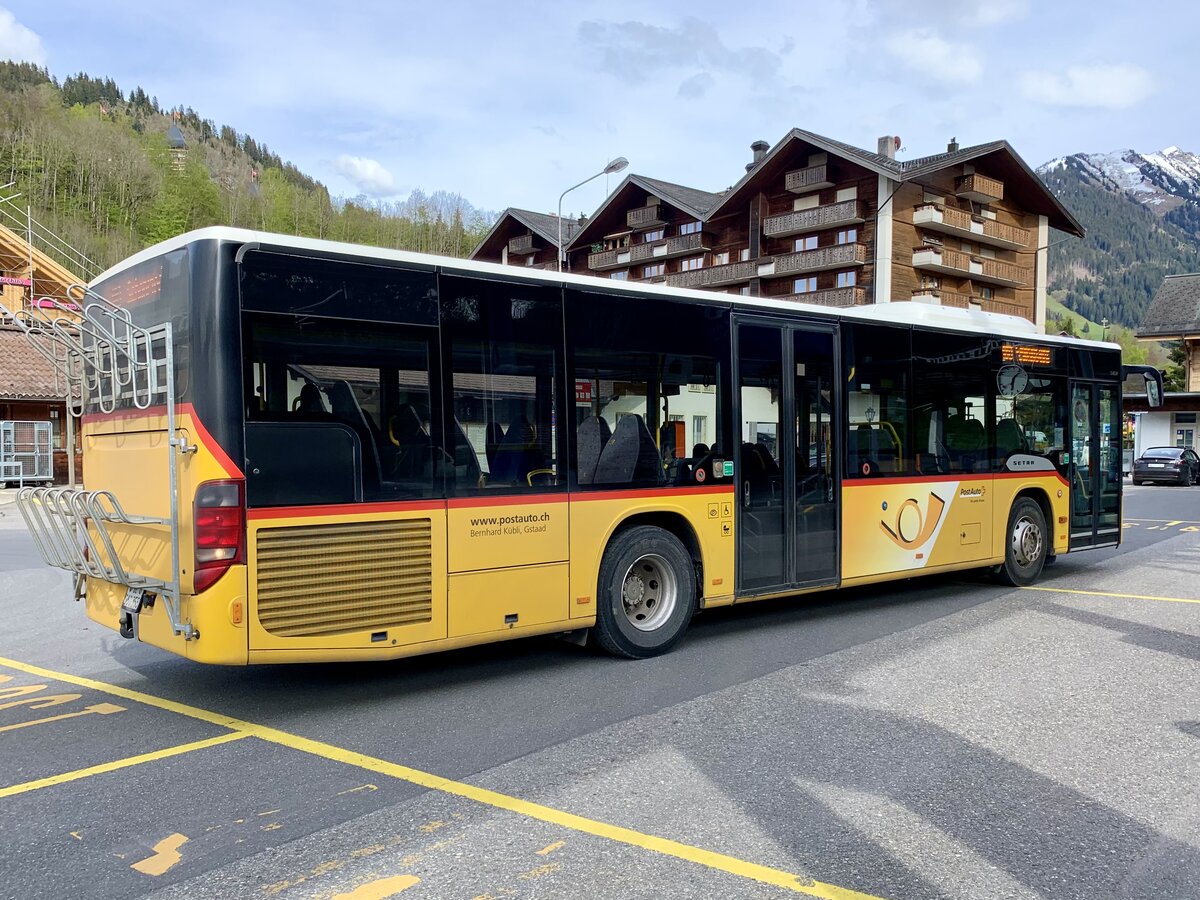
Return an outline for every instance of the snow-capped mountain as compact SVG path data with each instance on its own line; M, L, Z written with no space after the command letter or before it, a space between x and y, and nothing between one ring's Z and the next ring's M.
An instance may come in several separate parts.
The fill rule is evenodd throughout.
M1177 208L1187 201L1200 202L1200 155L1172 146L1159 152L1142 154L1129 149L1097 154L1080 153L1050 161L1038 170L1043 177L1057 170L1072 168L1081 176L1111 190L1123 191L1161 216Z
M1038 168L1038 175L1087 230L1082 242L1061 235L1050 240L1049 289L1069 308L1097 322L1102 317L1134 328L1165 275L1200 271L1200 155L1173 146L1151 154L1126 149L1107 153L1078 153L1053 160Z

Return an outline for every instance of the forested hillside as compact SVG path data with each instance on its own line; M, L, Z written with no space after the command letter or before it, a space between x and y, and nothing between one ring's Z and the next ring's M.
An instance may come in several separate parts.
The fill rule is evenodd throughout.
M490 225L486 217L457 195L414 193L406 202L380 205L330 197L328 190L249 135L202 117L190 108L164 109L139 86L127 94L111 80L80 74L57 82L45 69L26 63L0 62L0 183L14 183L3 194L20 196L0 208L23 219L27 204L35 218L103 268L152 243L198 227L221 224L457 256L468 255ZM172 154L166 137L174 121L187 143L183 154ZM15 228L14 220L0 216L0 221Z
M1199 218L1195 201L1185 200L1163 216L1158 208L1141 202L1124 185L1102 176L1083 154L1054 161L1038 170L1045 183L1084 226L1088 234L1082 241L1054 231L1050 236L1049 287L1061 297L1065 307L1097 323L1103 319L1135 328L1165 275L1200 271L1200 241L1186 223Z

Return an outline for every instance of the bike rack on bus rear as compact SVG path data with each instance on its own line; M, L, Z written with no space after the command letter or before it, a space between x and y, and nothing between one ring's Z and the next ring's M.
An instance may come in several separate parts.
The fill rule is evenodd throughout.
M22 330L35 349L51 363L65 393L68 415L78 416L89 410L110 413L127 404L144 411L157 403L164 405L169 435L167 458L170 512L168 518L128 513L111 491L61 487L28 487L18 490L17 505L46 564L76 573L76 596L82 596L82 578L89 577L155 594L164 603L173 632L188 641L198 636L191 623L182 621L180 578L180 535L177 455L191 451L177 422L172 332L170 322L145 328L134 323L130 313L83 285L73 285L67 290L68 304L44 297L30 308L11 311L0 303L0 322L9 321ZM130 571L120 559L108 527L113 524L132 526L167 526L170 532L171 560L170 579L161 579Z

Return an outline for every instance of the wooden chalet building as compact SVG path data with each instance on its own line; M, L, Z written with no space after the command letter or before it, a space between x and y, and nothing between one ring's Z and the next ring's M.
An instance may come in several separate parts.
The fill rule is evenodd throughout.
M470 258L534 268L551 270L556 268L556 249L559 233L558 217L510 207L504 211L488 233L472 253ZM575 235L579 226L578 219L563 217L561 234L564 245Z
M874 153L795 128L773 147L756 141L746 174L725 192L713 193L630 174L566 245L569 270L622 280L663 282L672 285L834 306L910 301L1020 315L1044 327L1046 315L1046 249L1050 227L1081 237L1083 229L1005 140L960 149L954 142L941 154L903 161L896 160L899 138L883 137ZM472 258L504 261L486 238Z
M1183 376L1183 391L1166 393L1161 407L1150 409L1144 395L1124 395L1124 407L1127 413L1136 417L1134 453L1138 456L1146 448L1156 446L1184 446L1200 452L1200 273L1167 276L1153 297L1136 331L1139 341L1181 341L1184 351Z

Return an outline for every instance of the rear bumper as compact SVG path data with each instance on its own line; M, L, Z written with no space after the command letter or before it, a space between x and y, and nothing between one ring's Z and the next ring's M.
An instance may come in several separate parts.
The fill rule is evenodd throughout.
M1178 470L1161 470L1157 469L1151 470L1140 470L1135 468L1132 474L1133 479L1141 481L1151 481L1171 483L1180 483L1184 478L1184 473Z

